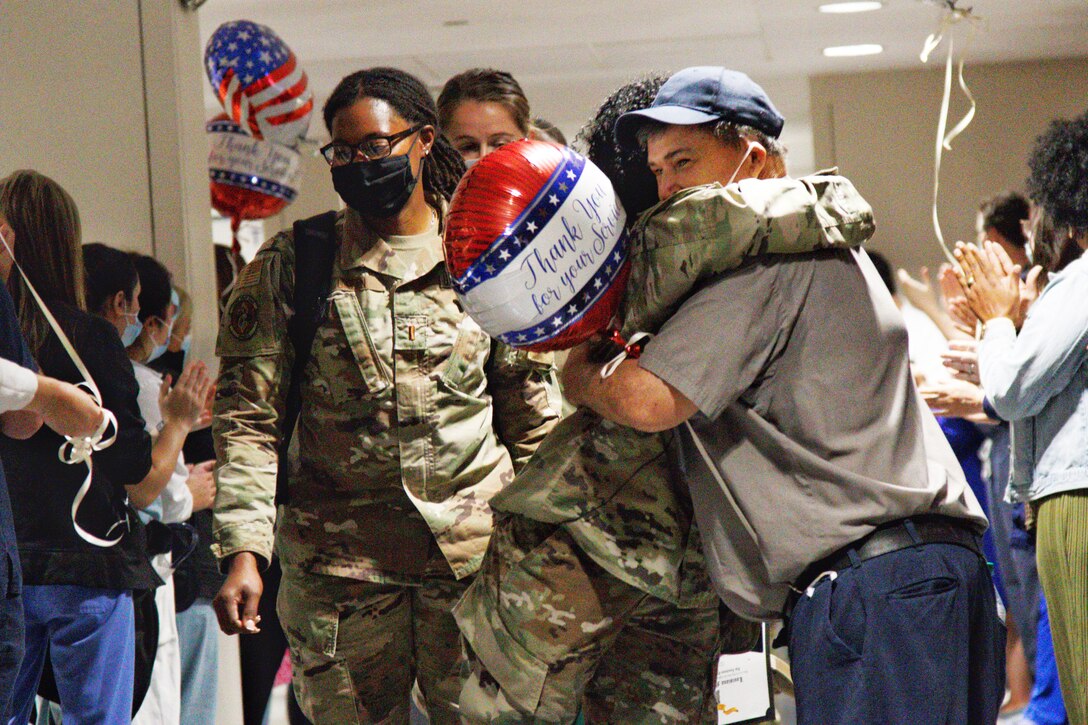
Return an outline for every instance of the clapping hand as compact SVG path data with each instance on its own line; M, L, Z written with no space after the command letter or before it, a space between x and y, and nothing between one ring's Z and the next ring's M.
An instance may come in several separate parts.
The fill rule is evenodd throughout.
M940 309L934 294L929 274L928 268L923 266L919 270L919 278L912 277L909 272L901 268L897 270L896 275L902 295L906 298L909 303L918 309L931 315Z
M186 367L173 386L169 375L165 376L159 394L159 401L164 421L174 421L186 426L190 429L198 425L203 418L206 404L213 381L205 363L196 360Z
M941 356L946 367L953 371L953 376L958 379L976 385L980 385L978 363L977 340L955 340L949 342L949 348Z
M1014 321L1018 319L1021 307L1020 266L1013 263L1003 249L995 242L985 241L982 248L972 244L957 243L954 254L957 260L956 275L968 303L973 311L984 324L994 319L1003 317Z
M972 337L978 322L978 318L970 307L956 273L952 265L946 263L941 265L939 272L939 281L942 295L949 315L956 325L963 331Z
M983 402L984 395L982 390L976 385L959 380L949 379L933 383L929 383L920 388L919 392L933 413L940 416L978 419L984 417Z

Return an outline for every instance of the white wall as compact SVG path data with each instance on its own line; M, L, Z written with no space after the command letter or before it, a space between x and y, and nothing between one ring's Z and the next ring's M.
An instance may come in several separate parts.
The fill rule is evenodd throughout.
M811 84L812 118L817 166L838 165L874 207L877 224L873 247L885 253L895 263L912 269L922 265L936 266L943 260L931 223L932 181L935 137L943 83L943 68L814 77ZM1088 109L1088 59L1063 60L967 66L965 77L979 104L974 121L944 155L939 210L945 240L973 240L975 215L980 200L1004 189L1024 190L1029 154L1035 139L1053 118L1077 116ZM967 106L956 91L949 127L961 116Z

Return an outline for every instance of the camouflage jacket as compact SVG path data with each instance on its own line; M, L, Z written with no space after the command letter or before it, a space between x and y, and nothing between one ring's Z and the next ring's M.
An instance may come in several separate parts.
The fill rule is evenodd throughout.
M294 288L294 246L290 230L273 237L239 275L224 313L217 349L221 362L213 425L217 456L213 551L221 558L248 550L268 561L272 552L273 524L276 528L276 549L284 564L304 570L377 582L415 583L426 573L451 569L459 579L478 569L491 529L490 497L508 483L558 419L559 404L552 358L513 351L493 341L463 312L450 285L438 235L409 263L349 210L338 215L336 227L340 242L334 265L332 290L302 378L302 404L290 462L290 502L277 513L274 505L279 429L294 352L286 331Z
M671 434L647 434L607 421L583 407L557 424L513 484L492 499L493 508L564 526L587 554L606 571L633 586L682 607L707 606L715 602L686 485L677 479L675 462L671 460ZM632 227L629 277L624 301L623 328L626 338L636 331L655 332L701 282L740 264L746 256L764 253L798 253L830 246L857 246L868 240L874 231L871 209L846 178L824 174L800 179L751 180L724 188L717 184L686 189L647 211Z

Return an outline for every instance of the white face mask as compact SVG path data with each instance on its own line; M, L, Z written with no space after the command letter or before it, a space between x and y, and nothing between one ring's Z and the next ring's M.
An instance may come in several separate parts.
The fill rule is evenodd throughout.
M465 167L466 165L466 170L470 169L480 161L481 157L478 157L470 159L464 159Z
M728 182L726 182L725 187L732 183L751 154L753 146L750 143L743 157L730 177Z

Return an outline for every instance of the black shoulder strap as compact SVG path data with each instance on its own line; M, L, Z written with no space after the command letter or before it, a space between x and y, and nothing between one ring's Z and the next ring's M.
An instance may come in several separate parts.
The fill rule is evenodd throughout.
M293 229L293 241L295 248L295 285L293 301L294 314L288 324L288 333L294 352L294 357L281 428L281 439L278 460L276 503L283 504L288 502L288 452L301 408L301 385L304 369L310 358L313 341L323 316L326 302L330 291L333 265L337 243L335 231L336 211L331 211L320 215L295 222Z

